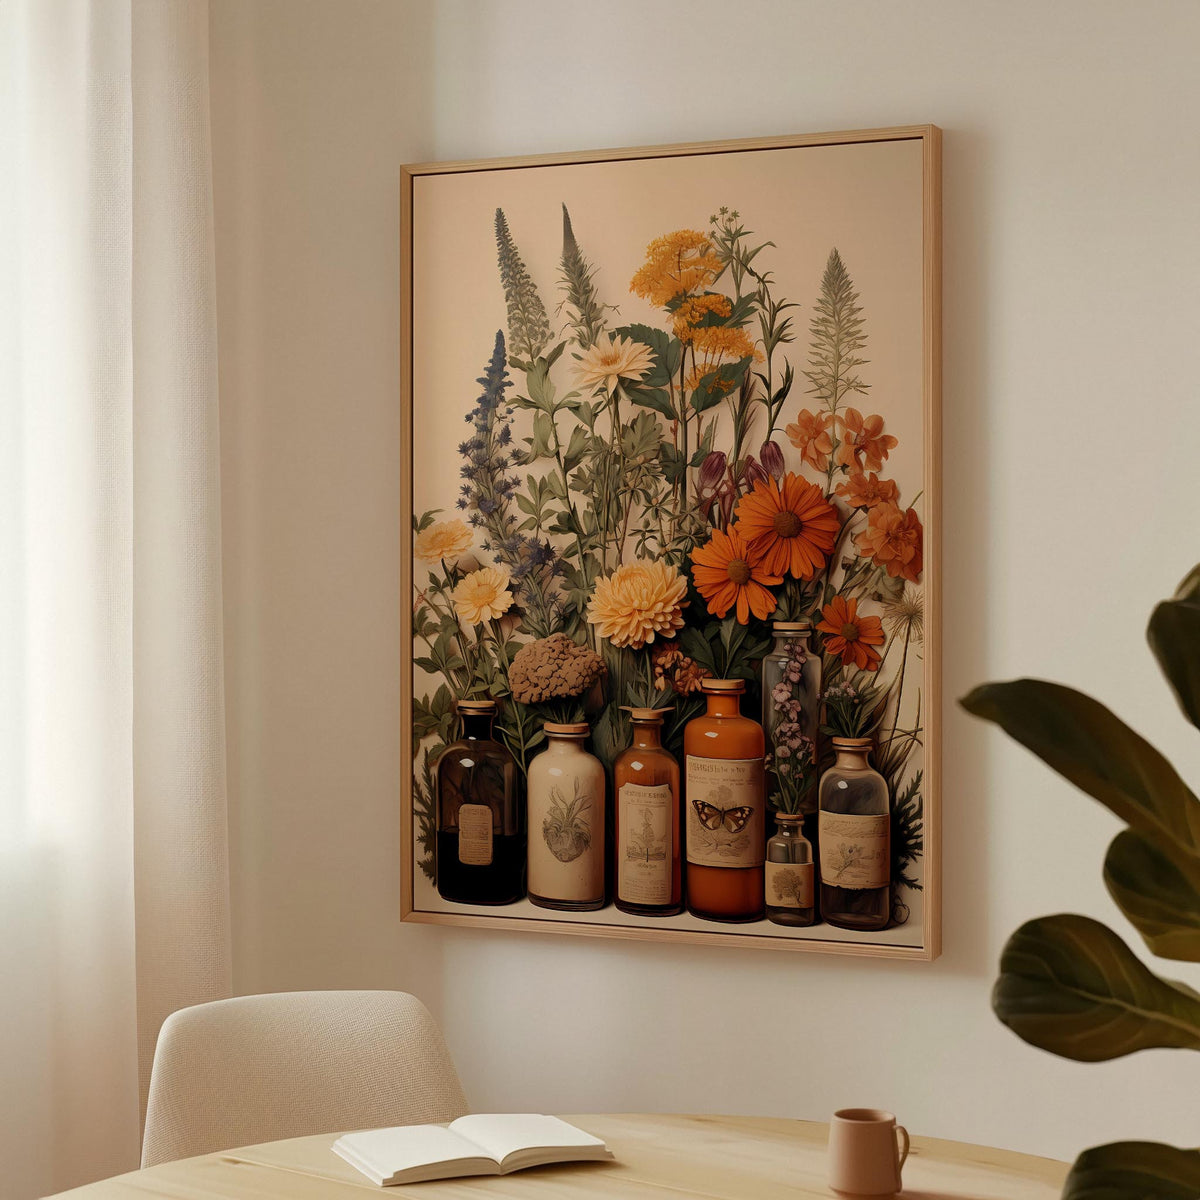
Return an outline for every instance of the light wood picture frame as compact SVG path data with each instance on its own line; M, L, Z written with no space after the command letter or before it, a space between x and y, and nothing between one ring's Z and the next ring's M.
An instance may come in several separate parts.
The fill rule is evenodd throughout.
M401 894L403 920L445 926L932 961L941 952L941 131L935 125L446 163L402 167L401 212ZM638 918L612 906L594 912L566 913L533 907L527 900L498 908L452 904L439 896L430 876L436 803L427 761L450 737L447 696L468 694L471 667L440 679L430 604L443 614L455 612L451 586L462 574L489 565L512 577L494 540L488 538L460 447L490 360L508 365L502 400L510 416L513 527L555 552L551 511L556 501L536 492L547 423L530 400L529 368L555 379L559 400L573 389L578 399L619 394L628 407L613 428L662 438L650 468L678 504L681 470L695 546L696 513L719 529L758 480L784 472L815 482L835 510L841 526L833 549L823 548L823 572L774 589L791 615L808 615L828 628L819 635L830 680L877 685L876 756L888 759L893 811L903 810L898 871L916 887L894 887L893 925L874 935L833 928L714 923L688 916ZM587 371L593 346L644 338L648 353L674 340L690 344L694 369L671 380L669 401L651 395L654 371L634 370L608 392ZM505 610L491 634L464 621L469 658L476 638L531 640L521 626L522 605L569 587L549 567L540 582L510 580L492 612ZM655 554L658 542L631 499L606 567ZM472 537L446 532L463 565L416 560L417 525L465 520ZM722 599L699 592L689 576L688 622L717 621ZM575 631L598 643L577 593ZM574 419L563 407L552 419L566 446ZM686 684L665 667L652 676L663 687ZM858 595L856 608L827 609L831 597ZM674 554L678 569L688 575L690 550ZM786 460L762 449L764 431ZM667 252L677 257L662 287Z

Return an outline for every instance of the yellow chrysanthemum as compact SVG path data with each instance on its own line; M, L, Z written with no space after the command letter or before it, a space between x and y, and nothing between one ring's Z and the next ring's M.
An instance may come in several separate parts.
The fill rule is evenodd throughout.
M662 562L638 561L617 568L612 574L598 579L588 609L588 619L600 635L616 646L638 649L654 641L656 635L670 637L683 626L682 609L686 603L687 580L674 567Z
M460 519L451 519L433 523L417 535L414 545L415 556L426 563L432 563L442 560L457 558L471 546L473 539L471 531L466 522Z
M621 379L637 382L654 366L650 350L646 345L618 335L601 335L595 344L581 355L576 370L578 382L583 387L592 389L602 384L606 391L611 391Z
M455 587L451 595L455 610L460 619L471 625L477 625L504 615L513 604L513 597L509 589L510 577L506 568L484 567L469 574Z
M699 231L683 229L667 234L653 240L647 247L646 261L631 280L630 291L661 308L681 294L703 289L719 275L722 265L707 235Z

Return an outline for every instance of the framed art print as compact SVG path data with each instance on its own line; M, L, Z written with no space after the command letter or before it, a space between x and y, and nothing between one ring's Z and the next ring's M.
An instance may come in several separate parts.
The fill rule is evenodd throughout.
M940 952L940 130L918 127L404 167L401 178L403 703L402 918L426 923L931 960Z

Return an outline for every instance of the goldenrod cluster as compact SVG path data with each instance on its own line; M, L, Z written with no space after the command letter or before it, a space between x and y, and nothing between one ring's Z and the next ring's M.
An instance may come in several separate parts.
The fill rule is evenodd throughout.
M699 231L683 229L667 234L653 240L647 248L646 261L633 277L629 288L633 293L659 307L664 307L681 294L702 290L715 279L722 269L722 264L708 237Z

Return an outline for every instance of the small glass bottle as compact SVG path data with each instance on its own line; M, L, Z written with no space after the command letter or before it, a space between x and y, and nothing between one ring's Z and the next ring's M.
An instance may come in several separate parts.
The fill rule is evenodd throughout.
M516 902L524 893L525 843L520 800L520 773L510 753L492 737L492 724L496 710L495 700L458 700L456 710L461 723L460 738L445 749L438 760L435 773L437 820L435 872L437 890L444 899L464 904L501 905Z
M890 805L887 783L869 764L870 738L835 738L831 741L837 757L833 765L822 775L819 791L820 914L828 924L851 930L876 931L884 929L890 921Z
M546 749L531 760L528 770L528 899L536 906L558 910L587 911L603 908L607 902L605 868L606 775L602 763L582 747L590 729L587 724L546 722L542 725L548 740Z
M667 916L682 912L682 879L680 833L680 772L675 758L662 746L661 735L665 709L631 708L632 744L616 758L614 765L616 885L615 904L620 911L647 916Z
M821 657L811 649L812 626L810 621L773 622L774 647L762 661L761 677L764 731L773 766L767 781L768 795L778 807L808 815L816 810L815 768L819 757L818 746L822 676ZM786 756L795 754L800 750L809 757L812 770L801 772L789 767ZM779 746L784 746L784 756L775 756ZM781 793L788 793L783 804Z
M707 712L687 723L684 736L687 881L687 908L692 915L714 921L743 922L761 919L764 914L765 803L764 788L764 735L760 724L740 714L740 698L746 688L741 680L706 679L700 684L707 701Z
M778 924L789 926L812 926L816 920L815 893L815 870L811 845L802 830L803 816L799 813L775 813L776 832L767 842L765 870L765 909L768 919Z

